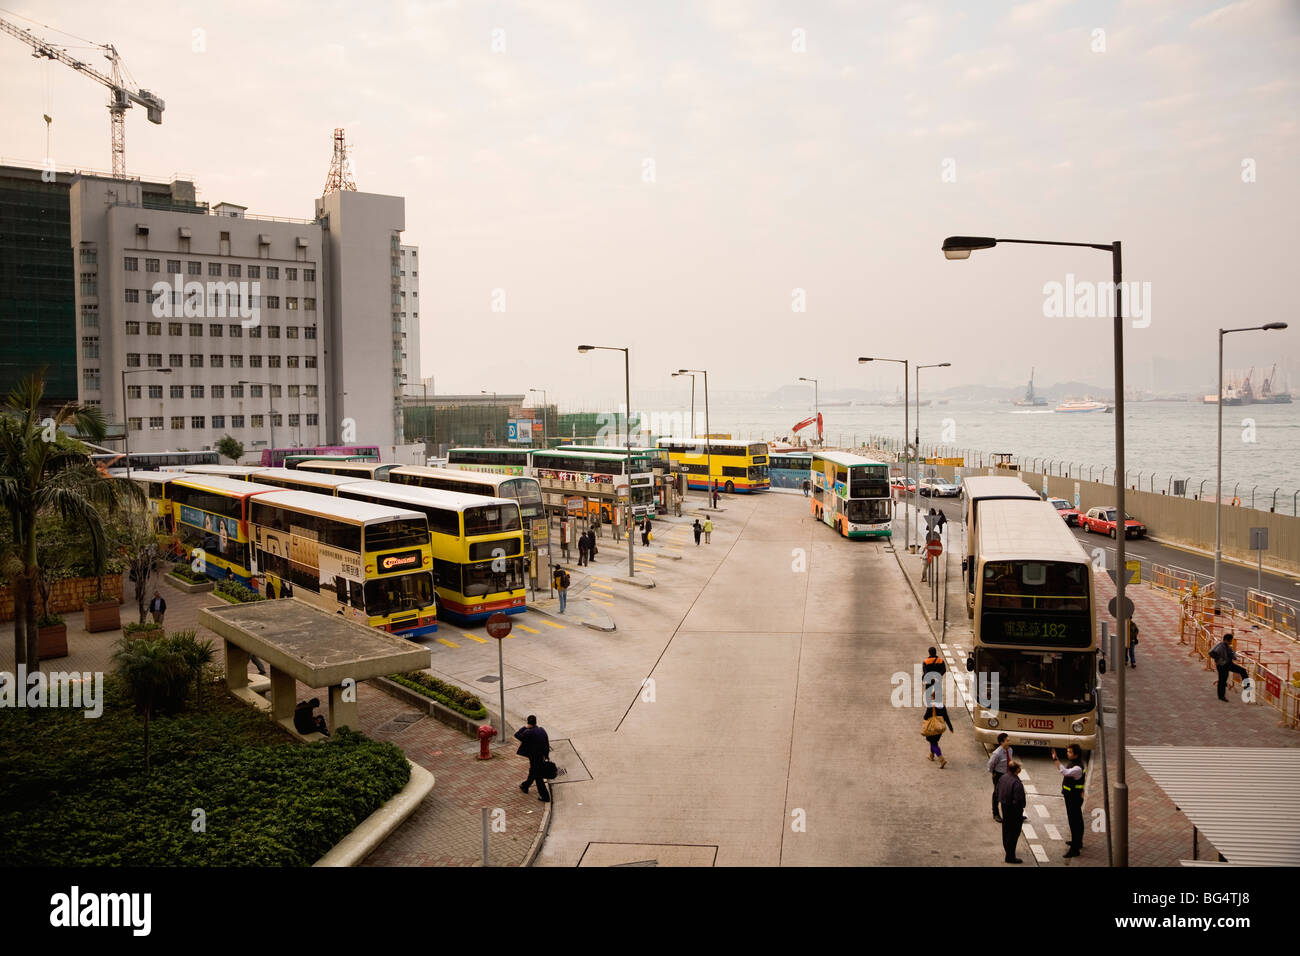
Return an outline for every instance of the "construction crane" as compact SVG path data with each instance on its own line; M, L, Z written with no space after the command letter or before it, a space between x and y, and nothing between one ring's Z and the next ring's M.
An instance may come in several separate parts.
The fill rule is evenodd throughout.
M136 103L146 108L148 120L152 123L161 125L164 100L144 89L134 90L124 83L120 56L112 44L97 44L111 64L111 77L72 56L65 50L52 44L8 21L0 18L0 30L26 43L33 48L33 56L59 61L109 88L110 94L109 104L112 148L112 171L114 178L122 179L126 178L125 151L125 132L124 113Z

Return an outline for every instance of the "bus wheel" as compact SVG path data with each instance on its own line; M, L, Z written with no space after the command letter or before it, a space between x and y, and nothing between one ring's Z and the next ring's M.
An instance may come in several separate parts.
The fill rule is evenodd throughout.
M725 492L729 494L734 493L734 483L730 480L725 483L724 488Z

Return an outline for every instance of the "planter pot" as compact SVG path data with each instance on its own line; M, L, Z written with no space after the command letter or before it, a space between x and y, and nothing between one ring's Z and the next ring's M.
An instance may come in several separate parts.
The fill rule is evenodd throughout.
M121 629L120 610L120 604L114 601L95 602L88 600L84 603L85 623L85 629L91 633Z
M67 656L68 652L66 623L41 627L38 631L38 659L42 660Z
M126 630L124 628L124 636L126 637L150 640L157 640L165 637L165 631L163 627L159 626L150 626L145 628Z
M170 586L185 593L199 593L211 591L214 587L214 582L210 580L202 582L192 582L168 572L163 577L164 581Z

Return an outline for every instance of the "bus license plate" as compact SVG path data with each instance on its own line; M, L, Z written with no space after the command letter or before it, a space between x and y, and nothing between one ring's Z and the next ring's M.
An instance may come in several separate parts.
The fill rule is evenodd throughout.
M1022 742L1022 746L1030 746L1048 748L1050 745L1048 741L1044 740L1029 738L1023 738Z

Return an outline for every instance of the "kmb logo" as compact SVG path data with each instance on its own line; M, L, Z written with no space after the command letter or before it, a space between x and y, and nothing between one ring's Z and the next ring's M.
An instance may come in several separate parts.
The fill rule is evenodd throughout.
M1052 719L1029 718L1018 718L1017 728L1045 729L1049 730L1054 728L1055 723Z

